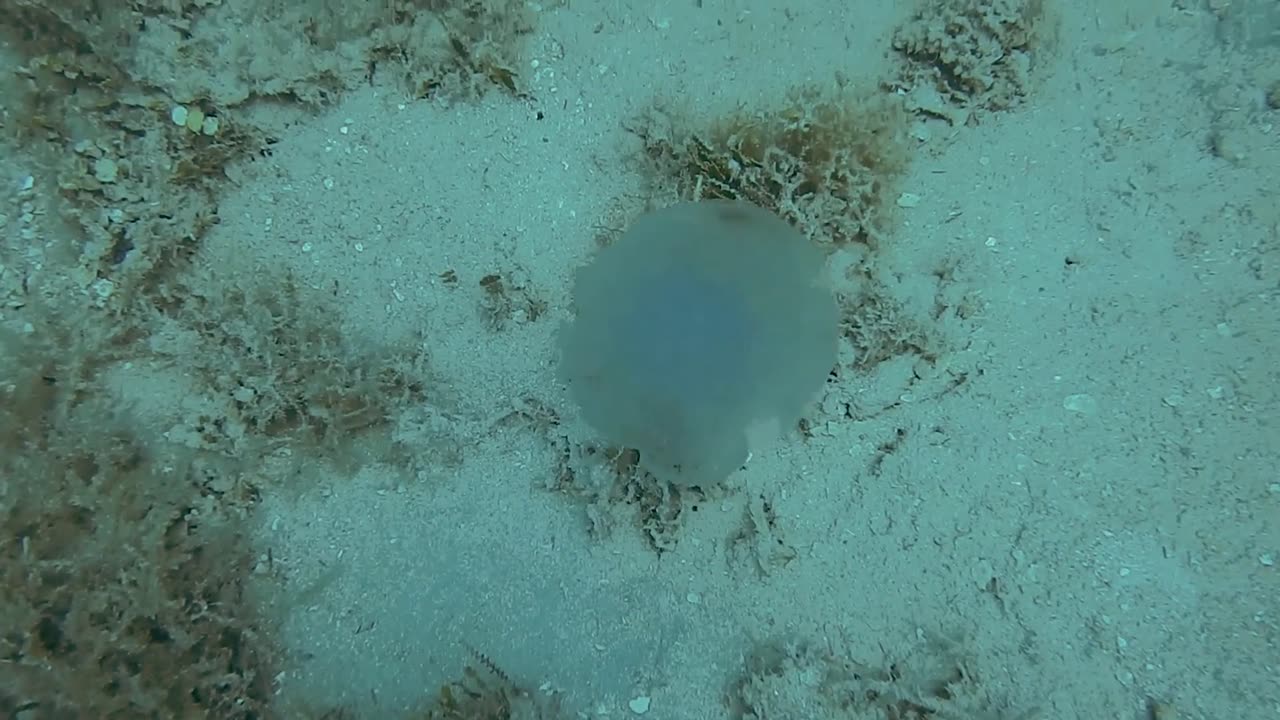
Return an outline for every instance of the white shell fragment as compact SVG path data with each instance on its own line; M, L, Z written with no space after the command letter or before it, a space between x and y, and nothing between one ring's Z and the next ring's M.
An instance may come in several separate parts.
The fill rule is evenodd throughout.
M642 695L632 699L628 702L628 706L633 713L640 715L647 713L651 705L651 697Z
M1063 407L1068 411L1084 415L1092 415L1096 413L1098 409L1098 403L1093 397L1087 394L1073 394L1066 397L1063 401Z
M103 183L114 183L118 177L118 166L116 162L109 158L97 158L93 164L93 169L94 177L99 181Z

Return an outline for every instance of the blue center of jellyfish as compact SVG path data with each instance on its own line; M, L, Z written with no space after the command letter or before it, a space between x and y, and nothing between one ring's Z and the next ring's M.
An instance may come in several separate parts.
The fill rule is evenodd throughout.
M723 392L734 392L746 367L753 335L747 302L713 278L701 277L682 268L648 278L647 302L631 304L624 331L629 339L628 354L634 379L638 385L653 387L655 392L671 392L695 402L700 398L711 400Z

